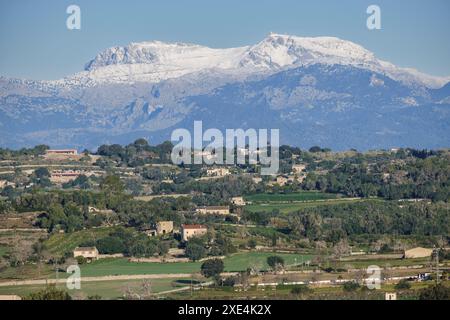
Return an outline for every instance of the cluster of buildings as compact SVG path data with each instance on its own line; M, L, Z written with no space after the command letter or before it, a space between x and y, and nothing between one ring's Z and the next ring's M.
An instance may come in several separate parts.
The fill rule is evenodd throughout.
M82 157L83 156L77 153L79 152L75 149L48 149L50 150L46 150L44 157L45 158L51 160L61 160L74 159L78 159Z
M209 229L205 225L197 224L182 224L180 229L181 239L183 241L188 241L188 239L205 235ZM159 236L174 233L174 228L173 221L161 221L155 224L155 228L147 231L146 234L150 236Z
M197 214L206 215L210 214L211 215L230 215L230 210L229 206L203 206L197 208L196 211Z
M273 186L275 185L284 186L288 184L296 182L301 184L306 177L306 165L304 164L293 164L292 167L291 173L287 175L277 175L272 179L274 180L269 181L268 185Z
M214 168L210 169L207 169L206 174L207 172L207 176L212 177L223 177L231 174L230 170L227 168Z

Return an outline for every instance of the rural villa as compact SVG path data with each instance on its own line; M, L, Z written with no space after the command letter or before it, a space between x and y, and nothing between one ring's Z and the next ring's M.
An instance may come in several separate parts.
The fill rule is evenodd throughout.
M183 241L187 241L190 238L205 235L207 232L207 227L203 225L195 224L188 225L184 223L181 227L181 237Z
M79 257L83 257L87 259L88 260L98 260L99 258L99 253L96 247L78 247L73 250L73 255L75 258Z

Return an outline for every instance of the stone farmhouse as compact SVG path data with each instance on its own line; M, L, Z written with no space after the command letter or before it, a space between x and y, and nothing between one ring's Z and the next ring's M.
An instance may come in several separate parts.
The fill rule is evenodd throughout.
M246 203L243 197L234 197L231 199L231 203L236 206L245 206L246 204Z
M193 237L196 237L204 235L207 233L207 227L203 225L195 224L188 225L184 223L181 227L181 237L183 241L189 241L187 240Z

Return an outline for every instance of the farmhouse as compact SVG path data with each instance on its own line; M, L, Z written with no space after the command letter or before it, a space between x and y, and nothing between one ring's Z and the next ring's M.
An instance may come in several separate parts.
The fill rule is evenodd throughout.
M55 170L50 173L52 174L51 175L50 180L54 183L66 183L70 181L74 180L81 175L84 175L88 177L101 175L103 173L96 171L74 170Z
M154 224L150 227L148 227L141 230L146 234L146 235L150 237L154 237L160 235L168 234L173 232L173 221L161 221L155 224Z
M103 215L110 215L114 213L114 211L109 209L99 209L95 207L89 206L88 207L88 211L89 213L94 215L98 214Z
M207 176L211 176L222 177L228 175L230 175L230 173L229 169L225 168L216 168L212 169L207 169Z
M77 155L78 153L76 149L55 149L53 150L48 150L46 151L46 155Z
M207 227L203 225L195 224L191 224L193 225L182 225L181 228L181 237L183 241L187 241L190 238L205 235L207 232Z
M284 175L278 175L275 180L268 183L268 185L272 186L277 184L277 185L281 186L285 186L287 184L291 181L289 177Z
M78 247L74 249L73 254L74 257L83 257L89 260L98 260L99 256L99 253L96 247Z
M54 183L66 183L70 181L74 180L79 176L81 175L81 172L77 171L61 171L57 170L59 171L53 171L51 174L50 181Z
M3 188L7 186L11 186L13 187L16 185L12 182L10 182L6 180L0 180L0 188Z
M161 221L157 223L156 224L156 233L159 235L172 233L173 231L173 221Z
M424 258L429 257L432 255L433 251L434 250L420 247L416 247L409 250L406 250L404 253L404 258L408 259L411 258Z
M243 197L234 197L231 199L231 203L237 206L245 206L245 201Z
M202 206L204 207L199 207L196 209L196 213L201 214L209 214L224 215L228 215L230 214L230 210L228 206L208 206L210 207Z

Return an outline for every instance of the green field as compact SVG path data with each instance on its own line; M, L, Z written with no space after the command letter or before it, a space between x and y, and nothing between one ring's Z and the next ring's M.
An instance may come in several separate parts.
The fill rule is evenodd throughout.
M199 262L175 263L145 263L129 262L126 258L120 259L107 259L101 260L85 265L81 266L81 272L82 276L90 277L95 276L122 275L151 274L167 274L188 273L199 272L201 263Z
M248 253L239 253L231 256L224 259L225 271L229 272L246 270L247 268L256 266L260 270L267 270L268 268L266 261L269 256L277 255L283 258L286 266L300 263L312 259L311 255L294 254L284 253L262 252L250 252Z
M309 191L301 192L285 194L257 194L253 195L245 196L245 200L255 203L256 202L260 203L261 202L282 202L305 201L311 201L318 200L333 199L338 198L336 194L325 193Z
M8 253L10 249L8 246L4 245L0 245L0 257L2 257Z
M165 274L192 273L200 271L201 262L171 263L142 263L130 262L126 259L105 259L81 266L81 272L82 276L90 277L95 276L120 275L153 274ZM261 270L266 270L268 267L266 263L267 256L276 255L284 258L286 265L294 264L297 258L297 263L311 259L310 255L290 254L279 254L264 252L251 252L249 253L239 253L231 256L224 259L225 268L225 272L243 271L250 267L256 266Z
M104 227L100 228L92 228L87 230L83 230L75 232L68 234L56 234L52 235L49 239L45 241L45 245L49 251L54 254L62 255L66 252L71 252L78 246L82 243L88 241L94 241L97 239L107 236L114 228L108 227Z
M350 199L343 198L341 199L334 199L318 201L319 200L313 201L282 203L273 202L269 203L263 203L253 204L245 206L245 210L252 212L271 212L274 210L279 210L280 213L287 213L294 212L301 209L310 207L314 207L326 205L335 205L352 202L363 201L359 199Z

